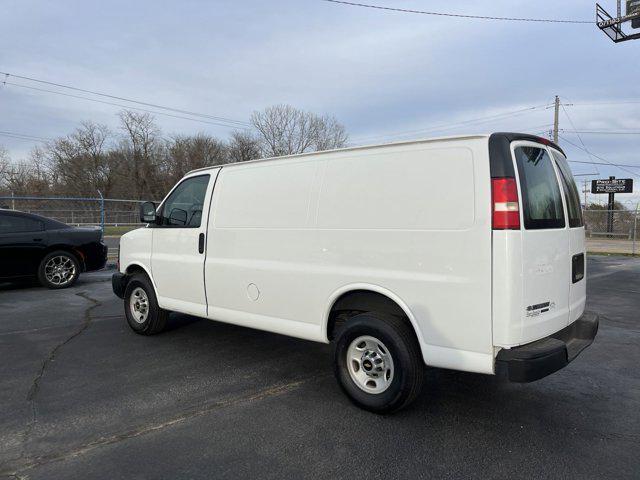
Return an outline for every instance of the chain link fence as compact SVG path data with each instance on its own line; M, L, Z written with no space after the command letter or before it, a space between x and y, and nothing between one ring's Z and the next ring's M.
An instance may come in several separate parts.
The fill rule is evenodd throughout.
M94 198L27 197L15 197L5 196L0 198L0 207L33 213L60 221L74 226L100 225L117 234L132 228L142 226L139 220L139 205L143 201L122 199ZM640 212L627 210L588 209L583 211L587 251L597 253L618 253L635 255L640 253L640 234Z
M587 250L595 253L619 253L636 255L640 247L637 243L640 226L640 215L637 211L623 210L587 209L583 211Z
M83 226L98 225L104 227L137 227L142 225L139 220L139 205L142 201L134 200L101 198L49 197L28 197L0 196L0 207L39 215L59 221L74 226Z

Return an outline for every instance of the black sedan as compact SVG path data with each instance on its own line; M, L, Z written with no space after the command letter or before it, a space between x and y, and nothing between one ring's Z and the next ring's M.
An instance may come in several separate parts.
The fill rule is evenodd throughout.
M106 265L108 248L103 242L101 230L96 228L76 228L54 220L31 214L0 209L0 281L10 281L36 277L42 285L54 289L65 288L74 284L80 273L101 269Z

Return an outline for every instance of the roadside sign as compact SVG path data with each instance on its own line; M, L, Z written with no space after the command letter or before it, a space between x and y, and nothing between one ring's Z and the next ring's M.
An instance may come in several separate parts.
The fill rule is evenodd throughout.
M626 5L626 15L640 15L640 0L627 0ZM640 18L634 18L632 21L631 26L635 29L640 28Z
M592 180L591 193L594 194L602 194L625 193L633 193L633 179L599 179L597 180Z

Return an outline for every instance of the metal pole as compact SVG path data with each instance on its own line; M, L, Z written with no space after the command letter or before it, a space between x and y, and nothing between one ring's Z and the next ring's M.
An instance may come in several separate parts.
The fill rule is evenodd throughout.
M559 96L556 95L555 98L554 124L553 135L553 139L554 143L558 144L559 117L559 113L560 103Z
M100 199L100 219L101 229L104 236L105 224L105 205L104 198L99 189L98 192Z
M638 202L636 207L634 219L633 241L632 246L632 255L635 256L636 252L636 248L637 224L638 214L639 212L640 202Z
M613 211L615 207L615 193L608 193L608 205L607 228L607 232L612 234L613 230L613 224L614 216ZM614 175L609 177L610 181L611 180L615 179Z
M12 198L11 202L12 206L12 210L16 211L15 210L15 201L14 197L15 197L13 190L11 193L11 198Z

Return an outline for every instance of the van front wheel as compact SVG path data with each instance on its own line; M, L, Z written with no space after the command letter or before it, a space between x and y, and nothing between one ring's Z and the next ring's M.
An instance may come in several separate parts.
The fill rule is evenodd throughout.
M167 323L169 312L160 308L158 304L152 284L146 275L139 273L133 276L128 282L125 290L124 301L124 305L126 318L129 325L134 332L144 335L152 335L163 331Z
M357 406L376 413L389 413L403 408L411 403L420 392L424 376L424 365L417 339L409 323L404 319L389 315L384 315L371 312L352 317L341 330L335 344L334 358L335 374L342 389Z

